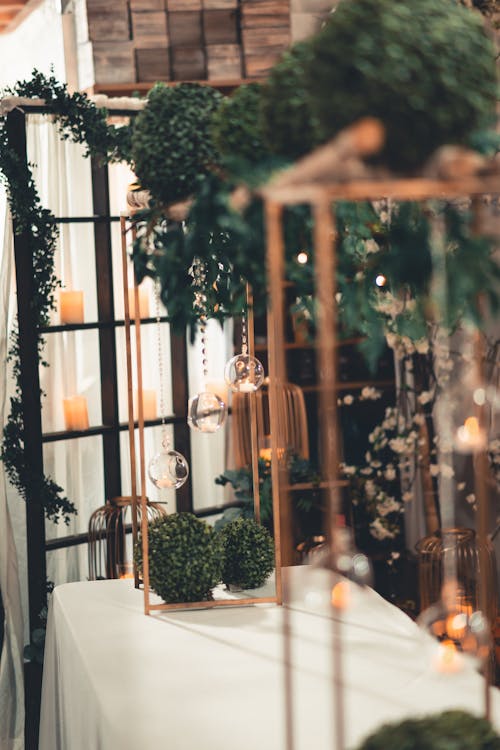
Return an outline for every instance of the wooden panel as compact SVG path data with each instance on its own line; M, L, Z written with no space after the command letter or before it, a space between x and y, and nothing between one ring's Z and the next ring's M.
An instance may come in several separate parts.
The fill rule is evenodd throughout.
M268 28L279 27L288 27L290 21L290 17L288 13L277 13L273 15L265 14L242 14L241 21L241 28L260 28L264 27Z
M170 64L168 50L165 48L145 48L136 50L137 77L137 81L146 81L151 82L159 80L170 80Z
M209 79L217 79L232 78L237 79L241 78L242 71L241 48L236 44L232 45L210 45L206 47L208 76Z
M202 20L200 11L193 11L191 12L169 12L168 19L171 45L177 47L203 47Z
M206 67L204 50L200 47L172 47L171 53L172 57L172 80L202 80L206 79Z
M241 0L241 10L243 15L267 15L272 16L276 14L289 14L289 0Z
M214 44L233 44L238 42L238 15L235 9L223 10L206 10L203 15L205 41L207 45Z
M252 29L242 29L242 35L243 45L245 52L254 53L258 50L268 48L284 48L288 46L290 42L290 31L288 26L285 27Z
M238 6L238 0L203 0L203 8L207 10L218 9L236 9Z
M156 47L168 47L167 19L167 15L165 11L145 11L143 12L131 12L133 36L136 48L139 47L149 48Z
M130 7L132 11L144 11L165 10L165 4L164 0L130 0Z
M95 42L93 46L95 75L96 83L129 83L136 81L135 72L135 67L133 43L130 41L125 42Z
M126 3L117 3L105 8L101 7L97 4L88 7L87 11L89 34L90 41L102 41L106 40L117 41L124 41L130 39L130 29L128 7Z
M202 6L202 0L165 0L168 11L186 11L201 10Z
M245 75L250 78L261 77L267 75L279 58L281 53L277 52L270 52L265 50L260 54L245 55L244 61L245 65Z

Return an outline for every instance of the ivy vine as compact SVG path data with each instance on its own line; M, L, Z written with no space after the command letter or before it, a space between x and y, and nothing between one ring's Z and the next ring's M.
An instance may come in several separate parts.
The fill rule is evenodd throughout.
M58 235L58 228L53 214L42 206L34 181L31 169L11 148L6 127L7 117L0 117L0 177L5 186L16 236L26 231L27 247L33 258L33 296L31 301L38 331L49 324L51 310L55 309L55 295L60 283L54 271L54 257ZM128 127L115 127L107 124L107 110L97 108L86 95L78 92L69 95L66 85L59 83L53 76L47 77L34 69L31 79L19 82L13 87L4 90L3 95L42 99L49 105L55 117L60 136L75 143L86 144L85 156L95 156L105 163L130 158L130 132ZM62 520L69 524L70 516L77 512L74 503L65 496L62 488L48 476L39 476L27 462L24 450L25 429L23 419L18 329L14 329L7 359L11 363L16 390L10 400L10 412L4 429L0 457L4 464L9 480L25 500L36 495L43 507L46 518L55 522ZM43 358L44 337L38 332L37 348L40 364L47 366Z

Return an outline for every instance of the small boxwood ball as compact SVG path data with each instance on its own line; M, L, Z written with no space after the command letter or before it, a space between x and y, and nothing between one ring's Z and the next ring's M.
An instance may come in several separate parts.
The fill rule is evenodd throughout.
M181 84L170 87L157 83L149 92L147 104L135 119L132 136L132 161L137 178L143 188L148 189L155 200L162 205L186 199L193 192L198 176L206 174L210 166L216 162L216 153L210 135L210 123L212 115L219 105L223 97L218 91L208 86L196 84Z
M260 118L260 111L261 85L256 83L240 85L231 95L223 101L212 117L211 130L214 144L220 154L230 157L244 159L252 163L257 163L269 156L269 149L264 143Z
M212 599L211 589L221 581L222 549L220 540L207 523L198 519L191 513L174 513L155 520L149 525L148 533L149 547L149 564L150 586L166 603L204 601ZM135 558L140 571L142 568L142 548L140 537L135 548Z
M477 717L460 710L452 710L418 719L410 719L397 723L384 725L370 736L359 746L358 750L500 750L500 737L494 730L490 723L483 718Z
M480 14L462 7L452 0L343 0L320 33L311 42L311 53L305 62L305 74L312 109L319 122L319 136L324 141L363 116L378 117L386 127L386 144L382 159L395 171L409 171L419 167L440 145L464 143L473 131L490 126L494 121L496 82L493 44L486 35Z
M263 136L271 151L278 156L295 159L309 152L318 144L317 123L311 110L305 75L306 65L310 62L311 54L310 41L295 44L272 69L266 82L262 85L261 102L261 119Z
M251 518L240 517L229 523L218 532L222 540L223 548L223 564L222 579L225 584L238 585L245 589L251 589L261 586L274 568L274 545L271 536L266 528L260 525Z

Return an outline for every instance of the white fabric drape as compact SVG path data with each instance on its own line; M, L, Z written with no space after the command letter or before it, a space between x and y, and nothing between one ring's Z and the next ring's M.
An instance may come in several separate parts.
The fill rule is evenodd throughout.
M23 618L19 582L18 559L9 509L8 498L8 491L13 492L7 482L3 462L0 466L0 588L4 610L4 638L0 661L0 747L4 750L22 750L24 746L23 628ZM0 424L5 425L8 400L12 387L8 371L7 354L12 323L13 304L15 299L13 273L13 244L10 218L6 213L4 196L0 195L0 210L6 214L3 246L0 262ZM22 502L15 498L19 505L19 511L23 511Z

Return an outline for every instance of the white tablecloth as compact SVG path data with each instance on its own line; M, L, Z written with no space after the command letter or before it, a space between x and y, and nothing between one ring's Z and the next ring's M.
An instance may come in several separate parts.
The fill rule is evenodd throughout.
M273 605L176 612L145 617L141 592L134 589L131 580L65 584L56 588L52 596L47 633L40 732L40 750L160 750L282 750L284 746L283 662L281 630L283 610ZM411 620L372 591L366 589L346 614L342 625L347 745L350 749L384 721L456 707L482 713L482 679L468 665L463 672L451 675L436 673L432 665L433 642ZM309 570L301 567L290 572L295 717L296 750L332 750L331 622L322 612L319 593L304 599L304 591L316 587ZM493 719L500 726L500 694L492 689Z

